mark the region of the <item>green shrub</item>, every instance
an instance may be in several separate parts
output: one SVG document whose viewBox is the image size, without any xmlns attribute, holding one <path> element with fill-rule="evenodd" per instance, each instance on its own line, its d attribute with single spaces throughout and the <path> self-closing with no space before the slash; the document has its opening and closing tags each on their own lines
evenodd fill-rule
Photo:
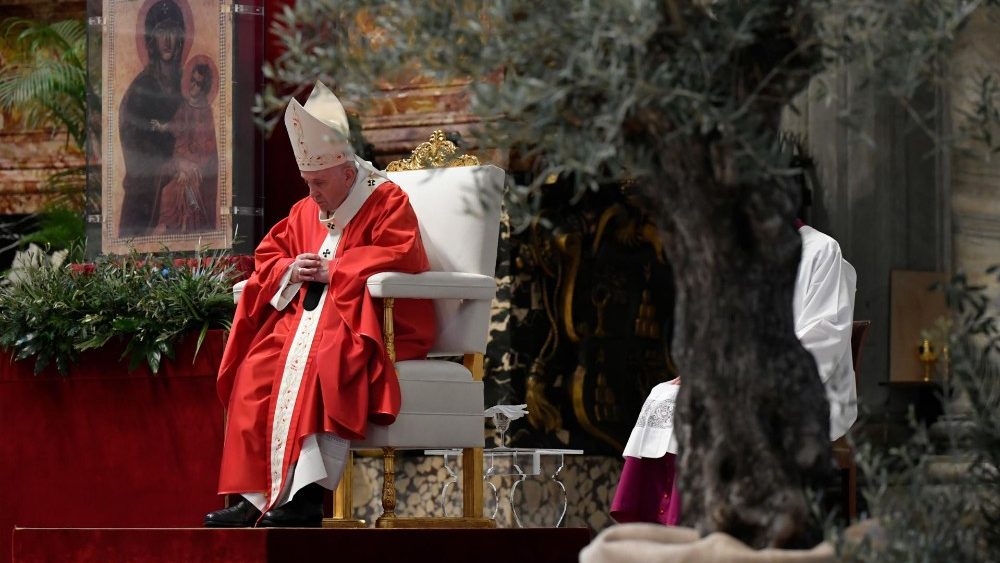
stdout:
<svg viewBox="0 0 1000 563">
<path fill-rule="evenodd" d="M 68 374 L 79 352 L 102 347 L 115 339 L 124 345 L 123 359 L 128 358 L 130 371 L 144 361 L 153 373 L 157 373 L 164 358 L 173 358 L 175 343 L 191 330 L 199 333 L 196 354 L 208 330 L 217 328 L 228 329 L 234 312 L 231 289 L 238 272 L 231 260 L 219 254 L 204 256 L 199 253 L 195 258 L 180 258 L 131 255 L 124 257 L 101 257 L 93 264 L 73 264 L 57 267 L 33 266 L 19 272 L 16 282 L 9 280 L 0 290 L 0 345 L 12 353 L 15 360 L 35 359 L 34 372 L 39 373 L 53 363 L 61 374 Z"/>
<path fill-rule="evenodd" d="M 1000 560 L 1000 385 L 1000 312 L 987 287 L 971 283 L 964 274 L 957 274 L 944 290 L 952 316 L 947 320 L 950 360 L 941 375 L 944 415 L 929 428 L 914 423 L 915 433 L 907 443 L 887 451 L 863 443 L 856 458 L 866 483 L 862 490 L 869 507 L 869 529 L 863 538 L 845 537 L 836 529 L 832 533 L 841 550 L 842 561 L 879 563 L 937 561 L 956 563 Z"/>
</svg>

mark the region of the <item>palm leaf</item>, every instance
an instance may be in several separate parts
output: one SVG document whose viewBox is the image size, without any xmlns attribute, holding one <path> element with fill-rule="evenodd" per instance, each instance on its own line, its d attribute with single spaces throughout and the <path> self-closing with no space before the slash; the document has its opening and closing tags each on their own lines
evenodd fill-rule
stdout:
<svg viewBox="0 0 1000 563">
<path fill-rule="evenodd" d="M 83 22 L 75 20 L 60 21 L 50 24 L 15 18 L 5 20 L 2 27 L 2 38 L 11 50 L 10 59 L 0 79 L 0 108 L 20 112 L 28 126 L 60 126 L 67 129 L 78 148 L 82 150 L 85 141 L 86 87 L 86 28 Z"/>
<path fill-rule="evenodd" d="M 194 364 L 208 331 L 210 327 L 210 322 L 206 321 L 202 326 L 198 338 L 196 345 L 195 351 L 192 357 L 192 364 Z"/>
</svg>

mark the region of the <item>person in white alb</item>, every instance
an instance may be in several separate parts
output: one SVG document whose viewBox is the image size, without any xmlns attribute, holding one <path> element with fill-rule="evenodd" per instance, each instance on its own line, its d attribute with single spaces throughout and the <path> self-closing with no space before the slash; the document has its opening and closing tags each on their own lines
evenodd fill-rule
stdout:
<svg viewBox="0 0 1000 563">
<path fill-rule="evenodd" d="M 820 376 L 824 383 L 830 406 L 830 437 L 832 441 L 845 435 L 857 418 L 857 396 L 852 357 L 851 342 L 857 275 L 852 265 L 843 258 L 839 244 L 831 237 L 799 221 L 798 228 L 802 241 L 802 252 L 793 299 L 796 335 L 815 358 Z"/>
<path fill-rule="evenodd" d="M 857 395 L 852 358 L 851 340 L 857 275 L 853 267 L 843 258 L 839 244 L 831 237 L 797 220 L 796 225 L 802 241 L 802 251 L 793 298 L 793 309 L 795 333 L 803 345 L 813 355 L 830 404 L 830 440 L 834 441 L 846 434 L 857 418 Z M 654 386 L 645 402 L 623 453 L 626 460 L 612 505 L 611 515 L 618 522 L 648 522 L 675 526 L 680 520 L 681 506 L 675 483 L 677 442 L 673 432 L 673 414 L 680 378 Z"/>
</svg>

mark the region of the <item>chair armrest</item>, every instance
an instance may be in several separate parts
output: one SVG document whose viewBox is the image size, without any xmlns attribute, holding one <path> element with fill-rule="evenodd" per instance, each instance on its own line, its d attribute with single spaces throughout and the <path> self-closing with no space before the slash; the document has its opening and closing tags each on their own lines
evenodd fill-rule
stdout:
<svg viewBox="0 0 1000 563">
<path fill-rule="evenodd" d="M 247 283 L 247 280 L 243 280 L 233 285 L 232 289 L 233 299 L 235 304 L 238 304 L 241 295 Z"/>
<path fill-rule="evenodd" d="M 395 272 L 381 272 L 368 277 L 367 287 L 371 296 L 379 298 L 465 299 L 488 300 L 493 298 L 496 292 L 496 282 L 493 277 L 477 274 L 457 272 L 425 272 L 417 274 L 410 274 Z"/>
</svg>

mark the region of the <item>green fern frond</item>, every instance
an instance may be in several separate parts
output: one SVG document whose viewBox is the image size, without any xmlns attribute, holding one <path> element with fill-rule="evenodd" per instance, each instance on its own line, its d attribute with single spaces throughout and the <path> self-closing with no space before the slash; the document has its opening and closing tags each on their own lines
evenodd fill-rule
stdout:
<svg viewBox="0 0 1000 563">
<path fill-rule="evenodd" d="M 68 45 L 75 45 L 86 41 L 86 27 L 83 21 L 77 20 L 64 20 L 51 24 L 49 27 Z"/>
<path fill-rule="evenodd" d="M 47 23 L 10 17 L 0 25 L 0 36 L 9 49 L 9 59 L 0 80 L 0 109 L 17 112 L 29 127 L 54 127 L 65 128 L 79 150 L 83 149 L 85 141 L 86 105 L 87 90 L 85 56 L 86 50 L 86 26 L 82 21 L 74 20 Z"/>
<path fill-rule="evenodd" d="M 86 44 L 86 28 L 84 22 L 77 20 L 65 20 L 49 24 L 49 23 L 19 18 L 10 18 L 4 22 L 4 34 L 9 39 L 13 39 L 16 47 L 21 48 L 25 52 L 52 51 L 60 54 L 75 51 L 77 46 Z"/>
</svg>

